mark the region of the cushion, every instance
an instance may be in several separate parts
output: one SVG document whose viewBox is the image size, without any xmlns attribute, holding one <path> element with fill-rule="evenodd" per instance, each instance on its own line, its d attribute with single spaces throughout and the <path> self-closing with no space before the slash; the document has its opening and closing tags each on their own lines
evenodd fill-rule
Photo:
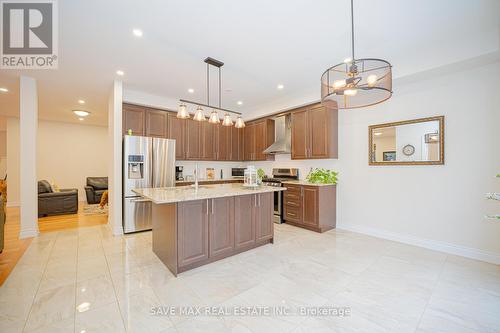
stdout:
<svg viewBox="0 0 500 333">
<path fill-rule="evenodd" d="M 38 181 L 38 192 L 39 194 L 46 193 L 52 193 L 52 188 L 49 182 L 45 180 L 40 180 L 42 181 Z"/>
<path fill-rule="evenodd" d="M 53 183 L 52 182 L 51 187 L 52 192 L 60 192 L 59 186 L 57 184 Z"/>
<path fill-rule="evenodd" d="M 87 180 L 87 184 L 88 186 L 92 186 L 95 190 L 104 190 L 108 189 L 108 178 L 106 177 L 88 177 Z"/>
</svg>

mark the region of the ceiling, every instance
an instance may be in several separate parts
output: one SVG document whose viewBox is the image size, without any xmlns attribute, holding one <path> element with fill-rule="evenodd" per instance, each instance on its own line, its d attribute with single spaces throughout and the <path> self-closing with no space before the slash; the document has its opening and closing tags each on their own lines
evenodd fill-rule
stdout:
<svg viewBox="0 0 500 333">
<path fill-rule="evenodd" d="M 59 69 L 32 71 L 0 71 L 0 86 L 9 88 L 9 93 L 0 93 L 0 115 L 18 116 L 18 78 L 20 74 L 34 76 L 39 82 L 39 118 L 58 121 L 79 122 L 70 110 L 81 107 L 93 113 L 84 123 L 106 125 L 108 95 L 117 69 L 125 70 L 124 88 L 161 96 L 206 101 L 205 81 L 206 69 L 203 59 L 209 56 L 223 61 L 223 107 L 240 111 L 247 115 L 257 108 L 264 109 L 276 100 L 291 100 L 296 96 L 316 93 L 319 100 L 319 79 L 324 70 L 350 56 L 350 17 L 348 0 L 278 1 L 185 0 L 181 1 L 88 0 L 84 1 L 59 1 Z M 497 51 L 499 47 L 500 0 L 432 0 L 410 1 L 384 0 L 355 0 L 356 56 L 361 57 L 374 57 L 386 59 L 394 65 L 394 77 L 400 77 Z M 140 38 L 132 35 L 132 28 L 141 28 L 145 34 Z M 77 104 L 78 99 L 86 100 L 84 107 Z M 188 87 L 196 90 L 192 95 L 187 92 Z M 283 91 L 276 88 L 278 84 L 284 84 Z M 214 80 L 212 91 L 217 90 Z M 210 99 L 215 102 L 215 93 Z"/>
</svg>

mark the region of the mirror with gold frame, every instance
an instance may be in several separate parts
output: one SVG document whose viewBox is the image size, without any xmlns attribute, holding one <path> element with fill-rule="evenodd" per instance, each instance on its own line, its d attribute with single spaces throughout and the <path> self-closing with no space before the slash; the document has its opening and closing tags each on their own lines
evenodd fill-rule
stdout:
<svg viewBox="0 0 500 333">
<path fill-rule="evenodd" d="M 369 165 L 439 165 L 444 164 L 444 116 L 431 117 L 369 126 Z"/>
</svg>

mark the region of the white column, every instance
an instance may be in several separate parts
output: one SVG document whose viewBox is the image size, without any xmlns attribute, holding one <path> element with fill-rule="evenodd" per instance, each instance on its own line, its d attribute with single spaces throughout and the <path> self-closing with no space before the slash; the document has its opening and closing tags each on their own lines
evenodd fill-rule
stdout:
<svg viewBox="0 0 500 333">
<path fill-rule="evenodd" d="M 20 207 L 20 219 L 21 223 L 20 234 L 20 238 L 24 238 L 37 236 L 39 232 L 38 223 L 37 181 L 36 162 L 37 133 L 38 117 L 38 101 L 36 80 L 22 75 L 20 78 Z"/>
<path fill-rule="evenodd" d="M 109 152 L 110 159 L 109 164 L 108 180 L 109 193 L 108 202 L 109 206 L 108 223 L 114 235 L 119 235 L 123 234 L 122 219 L 122 93 L 122 81 L 114 81 L 109 97 L 108 118 L 108 130 Z"/>
</svg>

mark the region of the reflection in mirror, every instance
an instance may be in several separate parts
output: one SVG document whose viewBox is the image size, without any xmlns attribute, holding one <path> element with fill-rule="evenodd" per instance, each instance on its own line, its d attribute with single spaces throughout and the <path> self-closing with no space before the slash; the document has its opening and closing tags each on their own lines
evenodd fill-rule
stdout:
<svg viewBox="0 0 500 333">
<path fill-rule="evenodd" d="M 444 128 L 444 117 L 434 117 L 393 123 L 370 126 L 369 134 L 370 136 L 370 165 L 385 164 L 443 164 L 444 160 L 443 156 L 444 140 L 443 132 Z"/>
</svg>

